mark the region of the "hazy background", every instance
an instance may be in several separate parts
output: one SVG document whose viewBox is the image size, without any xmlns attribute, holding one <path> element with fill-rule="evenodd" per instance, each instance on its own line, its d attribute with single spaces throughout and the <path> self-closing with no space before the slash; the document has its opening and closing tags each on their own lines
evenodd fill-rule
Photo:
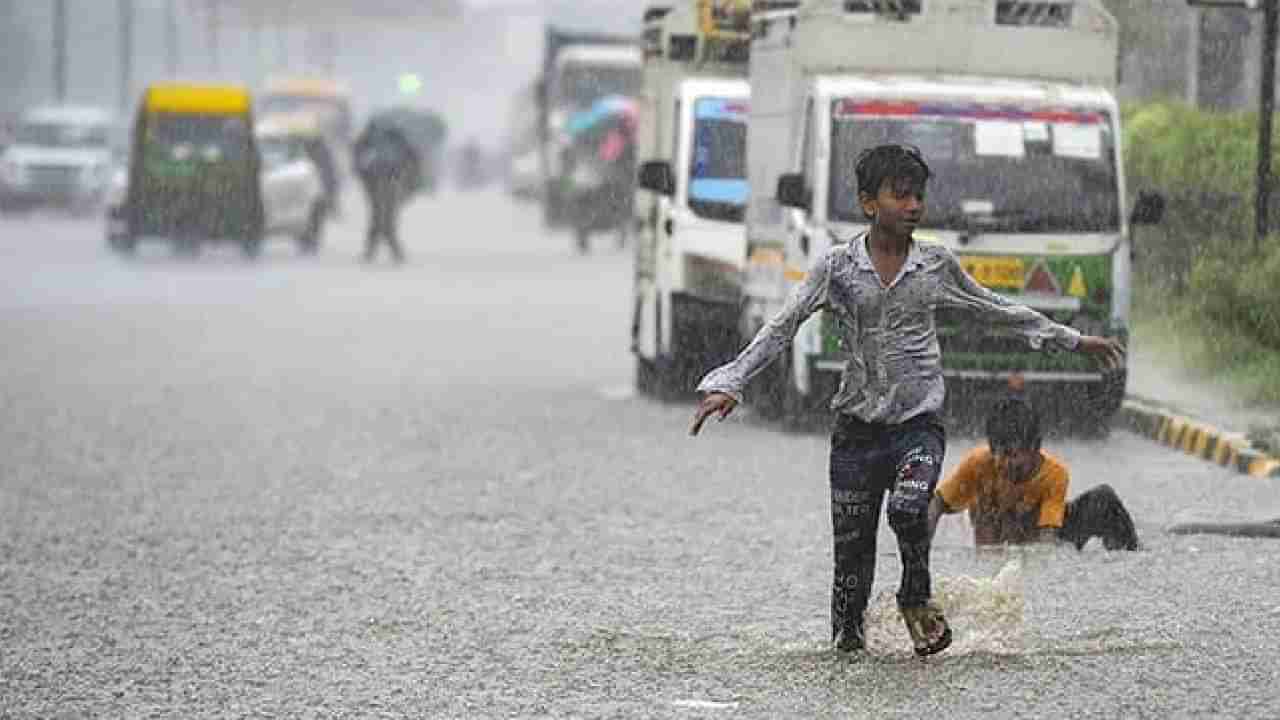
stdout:
<svg viewBox="0 0 1280 720">
<path fill-rule="evenodd" d="M 540 57 L 544 22 L 621 32 L 638 32 L 644 2 L 637 0 L 437 0 L 433 2 L 382 1 L 381 5 L 400 16 L 389 19 L 370 9 L 378 4 L 361 3 L 359 12 L 346 10 L 336 1 L 254 3 L 228 0 L 133 0 L 133 78 L 126 80 L 122 71 L 121 2 L 96 0 L 67 0 L 67 102 L 115 107 L 130 115 L 138 93 L 150 82 L 168 78 L 221 79 L 257 85 L 272 73 L 330 72 L 351 85 L 358 114 L 386 104 L 406 102 L 444 111 L 456 141 L 474 137 L 488 147 L 498 144 L 512 97 L 534 77 Z M 0 1 L 0 116 L 55 100 L 54 2 Z M 398 78 L 405 73 L 415 73 L 424 81 L 420 94 L 408 98 L 398 92 Z M 170 4 L 176 47 L 168 43 Z"/>
</svg>

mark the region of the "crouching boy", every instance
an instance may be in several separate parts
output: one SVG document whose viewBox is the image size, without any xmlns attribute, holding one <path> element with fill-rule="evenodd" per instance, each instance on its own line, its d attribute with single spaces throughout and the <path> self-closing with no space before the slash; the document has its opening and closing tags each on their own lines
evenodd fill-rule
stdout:
<svg viewBox="0 0 1280 720">
<path fill-rule="evenodd" d="M 1020 397 L 1009 397 L 998 401 L 986 421 L 988 444 L 971 450 L 957 467 L 937 488 L 930 505 L 931 538 L 941 515 L 968 509 L 976 546 L 981 548 L 1004 544 L 1047 543 L 1068 543 L 1081 550 L 1091 538 L 1099 537 L 1107 550 L 1136 550 L 1140 547 L 1133 521 L 1114 490 L 1108 484 L 1097 485 L 1067 503 L 1070 476 L 1065 462 L 1041 449 L 1042 439 L 1039 417 L 1032 405 Z"/>
</svg>

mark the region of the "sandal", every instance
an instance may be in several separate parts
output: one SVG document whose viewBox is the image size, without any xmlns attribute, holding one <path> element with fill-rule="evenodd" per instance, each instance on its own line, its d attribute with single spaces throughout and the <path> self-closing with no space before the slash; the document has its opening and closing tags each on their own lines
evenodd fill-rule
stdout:
<svg viewBox="0 0 1280 720">
<path fill-rule="evenodd" d="M 916 654 L 921 657 L 935 654 L 948 648 L 952 641 L 952 632 L 944 617 L 941 609 L 931 601 L 924 606 L 908 608 L 899 608 L 904 621 L 911 636 Z"/>
</svg>

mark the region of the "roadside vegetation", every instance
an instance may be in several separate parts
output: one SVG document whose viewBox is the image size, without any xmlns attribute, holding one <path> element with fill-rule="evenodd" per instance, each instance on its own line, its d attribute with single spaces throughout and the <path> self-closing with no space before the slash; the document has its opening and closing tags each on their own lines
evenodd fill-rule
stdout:
<svg viewBox="0 0 1280 720">
<path fill-rule="evenodd" d="M 1162 191 L 1168 202 L 1163 223 L 1135 231 L 1135 291 L 1133 307 L 1136 333 L 1176 364 L 1225 380 L 1244 397 L 1265 405 L 1280 404 L 1280 206 L 1280 193 L 1273 193 L 1269 207 L 1273 232 L 1259 247 L 1254 242 L 1254 181 L 1256 169 L 1257 113 L 1209 113 L 1178 102 L 1161 101 L 1130 105 L 1124 109 L 1126 168 L 1131 197 L 1139 188 Z M 1274 166 L 1280 176 L 1280 131 L 1276 132 Z"/>
</svg>

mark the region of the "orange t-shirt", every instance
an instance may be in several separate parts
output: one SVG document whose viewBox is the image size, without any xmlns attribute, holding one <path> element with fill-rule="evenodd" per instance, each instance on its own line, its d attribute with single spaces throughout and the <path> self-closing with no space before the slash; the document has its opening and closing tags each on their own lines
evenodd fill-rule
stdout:
<svg viewBox="0 0 1280 720">
<path fill-rule="evenodd" d="M 970 451 L 955 470 L 938 486 L 936 492 L 951 510 L 968 509 L 976 545 L 1026 542 L 1032 540 L 1037 530 L 1043 528 L 1061 528 L 1064 517 L 1069 476 L 1065 462 L 1046 452 L 1041 452 L 1042 462 L 1035 474 L 1023 483 L 1013 483 L 1007 479 L 1003 469 L 987 446 L 980 446 Z"/>
</svg>

